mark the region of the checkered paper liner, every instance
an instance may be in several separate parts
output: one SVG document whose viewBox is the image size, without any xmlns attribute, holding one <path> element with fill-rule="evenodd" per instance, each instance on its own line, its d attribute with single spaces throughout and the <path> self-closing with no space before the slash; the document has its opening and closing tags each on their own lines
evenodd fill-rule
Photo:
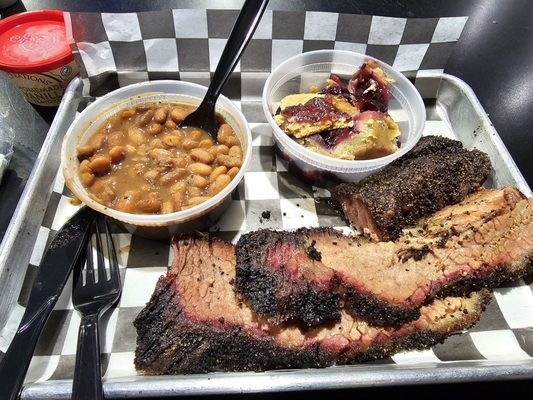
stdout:
<svg viewBox="0 0 533 400">
<path fill-rule="evenodd" d="M 97 96 L 129 83 L 157 79 L 180 79 L 208 85 L 239 10 L 180 9 L 169 11 L 115 14 L 75 13 L 66 14 L 67 34 L 76 58 L 80 63 L 86 94 Z M 320 12 L 300 12 L 267 10 L 223 93 L 234 100 L 259 100 L 265 75 L 286 59 L 300 53 L 320 49 L 334 49 L 355 51 L 375 57 L 410 76 L 416 76 L 418 71 L 443 70 L 468 17 L 424 18 L 413 19 Z"/>
<path fill-rule="evenodd" d="M 250 124 L 253 138 L 251 164 L 234 194 L 228 210 L 216 225 L 209 229 L 213 235 L 235 243 L 243 232 L 262 228 L 285 229 L 328 226 L 350 231 L 345 222 L 329 205 L 327 190 L 308 185 L 293 177 L 273 152 L 271 135 L 260 102 L 262 88 L 270 70 L 288 57 L 303 51 L 325 48 L 354 50 L 378 57 L 416 79 L 418 71 L 430 69 L 442 70 L 448 57 L 466 22 L 466 18 L 407 19 L 314 12 L 267 11 L 249 46 L 225 89 L 225 93 L 242 110 Z M 98 96 L 118 86 L 146 79 L 173 78 L 207 84 L 238 11 L 234 10 L 172 10 L 174 11 L 131 14 L 69 14 L 66 18 L 76 57 L 81 63 L 86 98 L 79 111 L 91 101 L 91 96 Z M 494 291 L 493 299 L 478 324 L 467 332 L 453 336 L 429 350 L 399 353 L 381 362 L 395 364 L 476 360 L 530 360 L 533 355 L 533 281 L 519 281 Z M 158 278 L 165 273 L 172 256 L 169 242 L 144 239 L 115 227 L 113 234 L 120 262 L 123 291 L 119 304 L 104 315 L 101 321 L 101 345 L 104 379 L 132 377 L 136 375 L 133 363 L 136 337 L 133 321 L 149 299 Z M 26 378 L 27 382 L 72 379 L 80 317 L 73 309 L 71 297 L 71 277 L 42 333 Z M 45 248 L 57 231 L 79 208 L 71 203 L 71 194 L 64 185 L 62 175 L 58 173 L 32 256 L 19 302 L 23 307 Z M 426 133 L 455 137 L 428 100 Z M 265 218 L 262 211 L 270 211 L 270 218 Z"/>
</svg>

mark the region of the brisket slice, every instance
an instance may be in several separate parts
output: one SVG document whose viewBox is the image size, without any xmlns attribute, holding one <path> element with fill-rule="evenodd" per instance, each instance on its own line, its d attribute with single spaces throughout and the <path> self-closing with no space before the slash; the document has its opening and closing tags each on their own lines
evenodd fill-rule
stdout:
<svg viewBox="0 0 533 400">
<path fill-rule="evenodd" d="M 490 298 L 488 291 L 475 292 L 468 297 L 452 297 L 435 301 L 421 310 L 421 315 L 417 320 L 398 327 L 376 328 L 341 311 L 339 323 L 305 330 L 294 325 L 270 325 L 258 319 L 235 295 L 232 284 L 235 277 L 235 259 L 233 246 L 225 242 L 197 237 L 181 238 L 173 243 L 175 255 L 173 264 L 167 275 L 160 278 L 151 299 L 134 322 L 138 334 L 134 365 L 140 373 L 149 375 L 198 373 L 216 371 L 260 371 L 274 369 L 321 367 L 353 363 L 385 357 L 403 350 L 426 348 L 440 342 L 453 333 L 471 327 L 479 318 L 483 308 Z"/>
<path fill-rule="evenodd" d="M 518 190 L 509 187 L 496 190 L 483 189 L 469 196 L 461 203 L 447 207 L 410 230 L 406 230 L 396 242 L 375 242 L 343 234 L 330 228 L 302 229 L 293 232 L 264 230 L 249 233 L 241 236 L 236 249 L 236 289 L 249 304 L 253 311 L 267 318 L 272 323 L 295 319 L 312 326 L 339 317 L 334 308 L 337 304 L 348 312 L 375 325 L 400 324 L 420 317 L 420 307 L 433 299 L 449 295 L 462 295 L 484 287 L 492 288 L 506 281 L 520 277 L 533 269 L 533 199 L 524 199 Z M 313 300 L 305 303 L 298 298 L 307 299 L 310 292 Z M 326 304 L 328 313 L 323 311 Z"/>
<path fill-rule="evenodd" d="M 244 239 L 239 241 L 236 251 L 237 262 L 235 287 L 237 292 L 242 293 L 254 312 L 260 315 L 270 317 L 271 322 L 278 323 L 288 320 L 300 320 L 309 326 L 340 320 L 341 298 L 338 289 L 340 283 L 334 270 L 322 264 L 319 255 L 314 253 L 314 247 L 306 244 L 307 240 L 304 235 L 294 234 L 284 231 L 259 230 L 245 235 Z"/>
<path fill-rule="evenodd" d="M 380 240 L 394 240 L 398 238 L 403 228 L 414 225 L 419 219 L 439 210 L 448 205 L 454 204 L 462 200 L 465 196 L 479 188 L 489 175 L 491 168 L 490 160 L 486 154 L 477 150 L 468 151 L 462 148 L 462 144 L 458 141 L 438 136 L 428 136 L 421 138 L 412 150 L 380 171 L 356 183 L 345 183 L 337 185 L 331 192 L 332 196 L 341 206 L 346 217 L 352 226 Z"/>
</svg>

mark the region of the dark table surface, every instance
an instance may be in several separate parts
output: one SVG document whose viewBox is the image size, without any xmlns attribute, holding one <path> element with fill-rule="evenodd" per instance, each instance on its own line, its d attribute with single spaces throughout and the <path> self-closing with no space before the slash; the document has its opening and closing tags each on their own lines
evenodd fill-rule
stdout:
<svg viewBox="0 0 533 400">
<path fill-rule="evenodd" d="M 429 1 L 411 0 L 290 0 L 270 0 L 270 9 L 327 11 L 405 17 L 470 16 L 467 26 L 450 59 L 445 71 L 466 81 L 473 89 L 529 185 L 533 187 L 533 78 L 533 0 L 433 0 Z M 467 390 L 483 396 L 495 393 L 504 388 L 507 395 L 521 395 L 533 386 L 533 380 L 515 381 L 510 381 L 400 387 L 368 388 L 317 393 L 275 394 L 248 395 L 252 398 L 300 398 L 312 396 L 334 396 L 338 398 L 371 395 L 421 396 L 430 395 L 437 398 L 464 395 Z M 0 11 L 2 17 L 25 10 L 46 9 L 58 9 L 70 11 L 124 12 L 180 8 L 240 8 L 242 1 L 232 0 L 219 1 L 215 0 L 126 1 L 118 0 L 26 0 Z M 7 223 L 24 185 L 36 155 L 31 151 L 17 151 L 15 155 L 11 179 L 11 183 L 5 182 L 0 189 L 0 238 L 3 237 Z M 39 109 L 39 113 L 48 124 L 53 118 L 54 110 Z M 42 130 L 41 118 L 35 113 L 32 129 Z"/>
</svg>

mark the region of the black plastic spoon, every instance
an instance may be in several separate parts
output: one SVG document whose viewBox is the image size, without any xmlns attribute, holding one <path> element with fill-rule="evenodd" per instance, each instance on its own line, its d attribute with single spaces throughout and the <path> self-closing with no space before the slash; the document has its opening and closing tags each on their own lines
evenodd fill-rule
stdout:
<svg viewBox="0 0 533 400">
<path fill-rule="evenodd" d="M 267 6 L 268 0 L 246 0 L 237 19 L 224 49 L 205 96 L 198 108 L 184 119 L 179 125 L 181 127 L 198 127 L 210 134 L 216 144 L 217 130 L 217 123 L 215 117 L 215 104 L 222 90 L 230 75 L 233 71 L 255 30 Z"/>
</svg>

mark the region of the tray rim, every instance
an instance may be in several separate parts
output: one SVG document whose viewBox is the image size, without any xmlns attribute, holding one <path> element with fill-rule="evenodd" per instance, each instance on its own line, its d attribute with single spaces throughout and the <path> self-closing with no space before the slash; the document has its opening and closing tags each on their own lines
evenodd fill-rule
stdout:
<svg viewBox="0 0 533 400">
<path fill-rule="evenodd" d="M 438 79 L 439 75 L 443 81 L 444 80 L 458 87 L 465 95 L 481 117 L 483 128 L 489 132 L 492 139 L 500 154 L 501 154 L 509 168 L 512 176 L 518 184 L 518 188 L 528 197 L 533 197 L 533 192 L 529 185 L 522 174 L 497 131 L 472 88 L 463 80 L 453 75 L 445 73 L 440 74 L 429 71 L 422 71 L 417 76 L 417 78 L 434 78 Z M 439 84 L 439 89 L 440 91 L 441 84 Z"/>
<path fill-rule="evenodd" d="M 0 299 L 0 311 L 8 310 L 4 313 L 0 312 L 0 329 L 8 323 L 17 303 L 17 298 L 20 292 L 23 278 L 28 266 L 38 230 L 31 232 L 27 227 L 29 216 L 35 208 L 42 206 L 46 207 L 49 202 L 52 191 L 52 185 L 43 192 L 39 192 L 35 189 L 39 181 L 50 172 L 47 168 L 50 163 L 59 163 L 59 154 L 55 156 L 57 160 L 51 160 L 51 150 L 62 137 L 68 126 L 72 121 L 65 121 L 63 117 L 71 115 L 73 120 L 75 116 L 75 111 L 79 103 L 75 101 L 77 92 L 81 90 L 82 82 L 79 77 L 75 77 L 67 87 L 54 119 L 51 124 L 26 184 L 11 218 L 0 246 L 0 291 L 2 295 Z M 20 243 L 31 242 L 31 247 L 27 248 L 28 246 L 20 248 Z M 44 215 L 44 210 L 38 224 L 40 224 Z M 21 264 L 24 268 L 15 268 Z"/>
<path fill-rule="evenodd" d="M 323 389 L 341 389 L 376 386 L 408 385 L 440 383 L 478 382 L 496 379 L 513 380 L 533 378 L 533 358 L 522 360 L 492 361 L 483 360 L 473 361 L 459 361 L 435 363 L 397 364 L 362 364 L 315 369 L 281 370 L 256 373 L 252 372 L 221 372 L 206 374 L 174 376 L 141 376 L 106 379 L 104 383 L 105 398 L 138 398 L 195 395 L 301 391 Z M 53 140 L 56 140 L 66 122 L 62 120 L 68 113 L 66 102 L 71 102 L 83 84 L 81 78 L 76 78 L 71 83 L 51 127 L 38 159 L 22 195 L 0 249 L 3 250 L 12 244 L 23 227 L 21 217 L 25 217 L 29 203 L 28 195 L 39 176 L 39 169 Z M 430 71 L 417 74 L 417 79 L 440 79 L 439 90 L 444 80 L 459 88 L 468 98 L 478 113 L 484 126 L 491 134 L 496 146 L 508 164 L 513 177 L 527 196 L 533 196 L 530 188 L 511 156 L 471 87 L 463 80 L 450 74 Z M 31 383 L 25 386 L 21 394 L 21 399 L 70 398 L 71 380 L 56 380 Z M 3 266 L 4 251 L 0 257 L 0 272 Z"/>
<path fill-rule="evenodd" d="M 525 363 L 519 362 L 488 362 L 489 366 L 474 362 L 433 363 L 368 365 L 364 364 L 316 369 L 268 371 L 259 373 L 251 372 L 221 372 L 193 375 L 171 376 L 140 376 L 123 380 L 116 378 L 104 382 L 104 397 L 113 399 L 187 396 L 192 395 L 239 394 L 346 389 L 381 386 L 434 384 L 470 382 L 484 382 L 496 379 L 506 381 L 533 378 L 533 361 Z M 25 387 L 20 400 L 33 399 L 69 399 L 72 383 L 69 379 L 59 381 L 49 381 Z M 457 369 L 456 363 L 465 364 Z"/>
</svg>

